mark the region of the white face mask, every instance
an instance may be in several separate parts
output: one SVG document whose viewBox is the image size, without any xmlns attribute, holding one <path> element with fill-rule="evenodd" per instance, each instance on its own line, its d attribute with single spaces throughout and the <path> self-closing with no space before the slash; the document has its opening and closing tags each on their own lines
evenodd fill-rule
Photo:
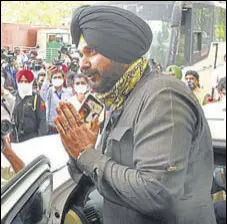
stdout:
<svg viewBox="0 0 227 224">
<path fill-rule="evenodd" d="M 72 89 L 73 91 L 72 87 L 67 87 L 67 91 L 71 93 L 72 93 Z"/>
<path fill-rule="evenodd" d="M 74 85 L 74 89 L 76 93 L 81 94 L 85 94 L 86 93 L 88 89 L 87 85 Z"/>
<path fill-rule="evenodd" d="M 63 79 L 52 79 L 52 83 L 54 87 L 59 87 L 63 85 L 64 81 Z"/>
<path fill-rule="evenodd" d="M 18 83 L 18 90 L 19 94 L 22 99 L 26 96 L 32 95 L 32 91 L 33 89 L 32 87 L 33 83 Z"/>
</svg>

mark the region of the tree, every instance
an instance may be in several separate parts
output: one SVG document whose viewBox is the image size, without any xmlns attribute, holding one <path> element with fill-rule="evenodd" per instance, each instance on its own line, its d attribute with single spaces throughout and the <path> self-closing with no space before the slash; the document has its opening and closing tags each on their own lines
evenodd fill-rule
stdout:
<svg viewBox="0 0 227 224">
<path fill-rule="evenodd" d="M 92 2 L 86 1 L 72 1 L 74 2 L 68 1 L 1 1 L 1 22 L 12 23 L 29 24 L 38 25 L 42 25 L 59 26 L 64 18 L 70 18 L 72 13 L 72 9 L 85 4 L 92 4 Z"/>
</svg>

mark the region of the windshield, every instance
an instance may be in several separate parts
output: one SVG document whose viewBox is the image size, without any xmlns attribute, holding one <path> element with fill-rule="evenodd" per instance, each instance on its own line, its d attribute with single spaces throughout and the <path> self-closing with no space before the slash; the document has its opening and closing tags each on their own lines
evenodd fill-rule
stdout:
<svg viewBox="0 0 227 224">
<path fill-rule="evenodd" d="M 115 3 L 113 2 L 109 3 L 109 4 L 126 9 L 136 14 L 146 21 L 149 25 L 151 29 L 153 34 L 153 38 L 151 48 L 148 52 L 147 55 L 149 59 L 154 59 L 155 62 L 160 63 L 164 67 L 166 66 L 167 62 L 171 38 L 171 18 L 173 7 L 173 1 L 153 1 L 155 2 L 133 1 L 128 2 L 126 1 L 119 1 Z"/>
</svg>

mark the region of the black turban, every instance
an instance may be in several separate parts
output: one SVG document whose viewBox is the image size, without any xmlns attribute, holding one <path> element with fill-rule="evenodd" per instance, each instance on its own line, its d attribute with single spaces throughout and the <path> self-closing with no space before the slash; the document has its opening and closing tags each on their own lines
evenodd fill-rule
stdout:
<svg viewBox="0 0 227 224">
<path fill-rule="evenodd" d="M 89 46 L 104 56 L 117 62 L 125 64 L 129 64 L 145 54 L 146 54 L 150 47 L 152 40 L 152 32 L 148 24 L 139 17 L 127 10 L 112 6 L 89 6 L 85 5 L 87 6 L 82 6 L 76 9 L 73 13 L 71 25 L 71 32 L 73 43 L 78 47 L 79 42 L 81 33 Z"/>
</svg>

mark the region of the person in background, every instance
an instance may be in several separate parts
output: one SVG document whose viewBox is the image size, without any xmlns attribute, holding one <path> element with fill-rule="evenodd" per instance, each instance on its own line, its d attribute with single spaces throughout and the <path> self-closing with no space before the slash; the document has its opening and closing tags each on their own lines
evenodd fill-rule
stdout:
<svg viewBox="0 0 227 224">
<path fill-rule="evenodd" d="M 4 89 L 4 83 L 5 81 L 4 76 L 1 72 L 1 117 L 2 121 L 4 119 L 11 121 L 13 111 L 15 103 L 15 101 L 16 97 L 11 94 L 8 90 Z"/>
<path fill-rule="evenodd" d="M 66 75 L 66 82 L 67 90 L 73 94 L 74 96 L 74 79 L 75 73 L 70 71 L 70 73 L 69 71 Z"/>
<path fill-rule="evenodd" d="M 185 76 L 185 80 L 186 84 L 192 91 L 198 100 L 200 104 L 201 105 L 205 105 L 209 103 L 210 94 L 206 92 L 202 89 L 200 87 L 199 79 L 199 75 L 196 71 L 190 70 L 186 72 Z"/>
<path fill-rule="evenodd" d="M 219 93 L 220 97 L 219 101 L 224 102 L 222 103 L 226 104 L 226 77 L 222 77 L 224 78 L 221 78 L 217 86 L 217 89 Z"/>
<path fill-rule="evenodd" d="M 1 164 L 1 186 L 4 186 L 11 178 L 15 176 L 15 174 L 22 170 L 25 166 L 24 162 L 21 160 L 13 150 L 10 143 L 8 136 L 5 136 L 3 140 L 4 144 L 3 142 L 4 145 L 2 153 L 11 165 L 4 167 L 3 168 Z M 3 159 L 1 155 L 1 160 Z"/>
<path fill-rule="evenodd" d="M 65 101 L 72 96 L 72 92 L 67 91 L 67 89 L 63 87 L 64 81 L 64 73 L 59 68 L 59 67 L 52 66 L 47 69 L 47 72 L 46 77 L 40 91 L 40 95 L 44 101 L 46 106 L 46 121 L 48 125 L 48 134 L 55 134 L 57 133 L 57 129 L 55 127 L 54 121 L 54 117 L 57 115 L 56 110 L 57 105 L 58 107 L 59 101 Z M 52 83 L 52 86 L 49 85 Z"/>
<path fill-rule="evenodd" d="M 15 51 L 15 53 L 17 57 L 16 61 L 18 66 L 21 67 L 23 67 L 26 62 L 28 61 L 28 57 L 27 57 L 26 53 L 23 52 L 20 48 L 16 48 Z"/>
<path fill-rule="evenodd" d="M 86 79 L 81 75 L 79 74 L 75 74 L 74 77 L 73 82 L 74 80 L 73 91 L 73 95 L 72 97 L 68 99 L 68 102 L 72 103 L 72 104 L 76 109 L 78 111 L 82 103 L 85 99 L 87 94 L 89 93 L 89 89 L 90 89 Z"/>
<path fill-rule="evenodd" d="M 215 69 L 214 70 L 212 74 L 212 96 L 215 100 L 219 100 L 220 95 L 219 94 L 218 89 L 217 91 L 217 86 L 221 78 L 227 77 L 226 76 L 226 53 L 224 56 L 224 64 L 220 66 Z"/>
<path fill-rule="evenodd" d="M 166 73 L 167 71 L 168 75 L 175 77 L 180 80 L 182 79 L 182 72 L 180 68 L 178 66 L 174 65 L 171 65 L 166 68 Z"/>
<path fill-rule="evenodd" d="M 17 132 L 17 136 L 14 136 L 13 141 L 16 142 L 22 142 L 35 137 L 42 136 L 47 134 L 46 115 L 45 103 L 41 98 L 39 94 L 33 92 L 33 85 L 34 77 L 33 73 L 29 70 L 22 70 L 17 73 L 16 77 L 18 86 L 18 91 L 16 97 L 16 101 L 13 113 L 13 121 L 15 125 Z"/>
<path fill-rule="evenodd" d="M 163 69 L 160 63 L 157 63 L 155 67 L 157 75 L 158 74 L 162 74 L 160 73 L 164 70 Z"/>
<path fill-rule="evenodd" d="M 10 61 L 6 62 L 6 61 L 1 64 L 1 75 L 3 75 L 5 80 L 4 84 L 4 88 L 8 90 L 12 93 L 13 93 L 17 90 L 16 75 L 18 68 L 16 64 L 16 60 L 14 60 L 13 57 Z"/>
<path fill-rule="evenodd" d="M 38 72 L 37 83 L 37 92 L 39 93 L 44 82 L 46 75 L 46 73 L 44 69 L 42 69 Z"/>
<path fill-rule="evenodd" d="M 69 72 L 70 71 L 71 61 L 69 57 L 67 56 L 65 56 L 64 63 L 63 63 L 66 67 L 67 68 L 67 72 Z"/>
</svg>

